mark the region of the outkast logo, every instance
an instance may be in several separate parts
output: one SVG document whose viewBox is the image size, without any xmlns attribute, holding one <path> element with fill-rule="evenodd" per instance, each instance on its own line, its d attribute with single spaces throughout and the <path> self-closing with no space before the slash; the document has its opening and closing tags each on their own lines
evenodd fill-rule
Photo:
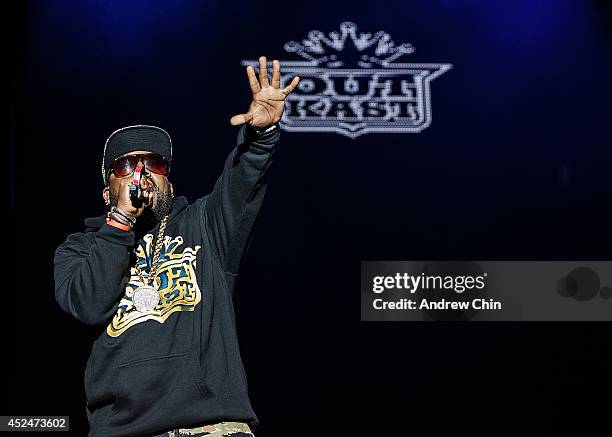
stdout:
<svg viewBox="0 0 612 437">
<path fill-rule="evenodd" d="M 387 32 L 379 31 L 374 34 L 357 32 L 357 25 L 350 22 L 342 22 L 339 31 L 332 31 L 328 35 L 318 30 L 312 30 L 302 42 L 290 41 L 283 48 L 302 60 L 281 60 L 281 88 L 287 85 L 296 74 L 302 78 L 297 88 L 286 98 L 286 107 L 281 123 L 285 130 L 299 132 L 333 132 L 353 138 L 369 133 L 412 133 L 419 132 L 428 127 L 432 121 L 430 82 L 452 68 L 452 64 L 426 63 L 396 63 L 396 59 L 414 52 L 414 47 L 408 43 L 396 45 Z M 252 65 L 257 71 L 258 60 L 242 60 L 242 66 Z"/>
</svg>

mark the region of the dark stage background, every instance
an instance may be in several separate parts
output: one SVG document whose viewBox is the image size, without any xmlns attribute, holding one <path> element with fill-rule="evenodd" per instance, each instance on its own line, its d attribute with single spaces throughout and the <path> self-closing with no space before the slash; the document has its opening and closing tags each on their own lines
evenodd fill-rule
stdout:
<svg viewBox="0 0 612 437">
<path fill-rule="evenodd" d="M 283 43 L 304 38 L 309 30 L 336 31 L 341 21 L 354 21 L 362 32 L 387 31 L 397 43 L 411 42 L 417 50 L 403 62 L 449 62 L 455 67 L 432 83 L 433 124 L 420 134 L 369 134 L 352 140 L 341 135 L 284 132 L 263 212 L 241 273 L 236 300 L 238 331 L 253 404 L 261 422 L 257 436 L 316 435 L 473 435 L 561 434 L 572 430 L 588 436 L 588 428 L 607 423 L 611 389 L 612 327 L 606 323 L 360 323 L 360 260 L 610 260 L 612 197 L 610 124 L 612 19 L 606 1 L 483 1 L 312 2 L 50 1 L 17 2 L 10 18 L 11 39 L 5 67 L 11 73 L 6 193 L 11 214 L 9 268 L 5 271 L 4 312 L 9 314 L 3 357 L 12 366 L 3 376 L 11 395 L 7 414 L 71 415 L 72 435 L 85 435 L 87 428 L 82 380 L 93 331 L 63 314 L 53 299 L 52 254 L 67 234 L 83 230 L 83 218 L 103 214 L 102 183 L 99 170 L 104 139 L 119 126 L 141 123 L 160 125 L 169 131 L 176 145 L 172 178 L 177 192 L 192 201 L 210 191 L 235 140 L 237 129 L 229 125 L 229 117 L 247 110 L 251 98 L 241 59 L 288 58 Z"/>
</svg>

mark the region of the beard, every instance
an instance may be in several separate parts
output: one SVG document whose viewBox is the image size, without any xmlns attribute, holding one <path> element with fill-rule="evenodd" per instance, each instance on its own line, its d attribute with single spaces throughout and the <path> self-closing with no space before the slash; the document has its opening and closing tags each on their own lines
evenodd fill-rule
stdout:
<svg viewBox="0 0 612 437">
<path fill-rule="evenodd" d="M 145 209 L 141 215 L 137 219 L 134 229 L 136 232 L 141 231 L 145 232 L 154 227 L 162 218 L 170 213 L 172 209 L 174 196 L 171 191 L 160 191 L 156 190 L 155 193 L 156 200 L 153 207 Z M 117 206 L 119 198 L 117 194 L 111 191 L 109 192 L 110 202 L 110 206 Z"/>
</svg>

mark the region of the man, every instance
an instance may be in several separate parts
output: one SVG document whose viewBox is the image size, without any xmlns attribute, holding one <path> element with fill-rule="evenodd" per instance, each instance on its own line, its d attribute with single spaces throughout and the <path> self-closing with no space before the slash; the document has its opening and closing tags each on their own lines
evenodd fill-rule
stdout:
<svg viewBox="0 0 612 437">
<path fill-rule="evenodd" d="M 94 343 L 85 371 L 85 386 L 90 436 L 184 435 L 235 436 L 252 436 L 250 426 L 258 423 L 248 398 L 247 383 L 240 356 L 235 328 L 232 296 L 240 261 L 247 247 L 266 189 L 267 174 L 280 133 L 278 124 L 284 109 L 284 100 L 300 81 L 296 76 L 285 89 L 280 90 L 280 62 L 273 60 L 272 85 L 268 81 L 266 57 L 259 57 L 259 82 L 252 66 L 246 68 L 253 97 L 248 112 L 230 118 L 231 125 L 243 125 L 238 134 L 238 145 L 229 155 L 222 174 L 210 194 L 191 204 L 183 197 L 175 198 L 168 174 L 172 158 L 172 144 L 169 135 L 161 128 L 144 125 L 130 126 L 115 131 L 107 140 L 103 156 L 104 200 L 109 209 L 107 216 L 87 219 L 85 232 L 70 235 L 55 253 L 55 294 L 61 308 L 85 324 L 107 326 Z"/>
</svg>

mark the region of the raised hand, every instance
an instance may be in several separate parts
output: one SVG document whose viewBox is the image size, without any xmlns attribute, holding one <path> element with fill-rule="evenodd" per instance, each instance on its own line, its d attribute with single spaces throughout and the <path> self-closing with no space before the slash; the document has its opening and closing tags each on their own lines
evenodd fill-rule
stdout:
<svg viewBox="0 0 612 437">
<path fill-rule="evenodd" d="M 300 78 L 296 76 L 292 79 L 291 83 L 282 90 L 280 88 L 280 62 L 277 60 L 273 60 L 272 86 L 268 83 L 267 64 L 266 57 L 262 56 L 259 59 L 259 81 L 257 78 L 253 67 L 249 65 L 246 69 L 249 82 L 252 93 L 252 100 L 248 112 L 243 114 L 235 115 L 231 118 L 230 123 L 235 126 L 247 123 L 255 128 L 260 128 L 268 126 L 278 122 L 281 118 L 284 110 L 284 102 L 286 97 L 292 92 L 299 82 Z"/>
</svg>

